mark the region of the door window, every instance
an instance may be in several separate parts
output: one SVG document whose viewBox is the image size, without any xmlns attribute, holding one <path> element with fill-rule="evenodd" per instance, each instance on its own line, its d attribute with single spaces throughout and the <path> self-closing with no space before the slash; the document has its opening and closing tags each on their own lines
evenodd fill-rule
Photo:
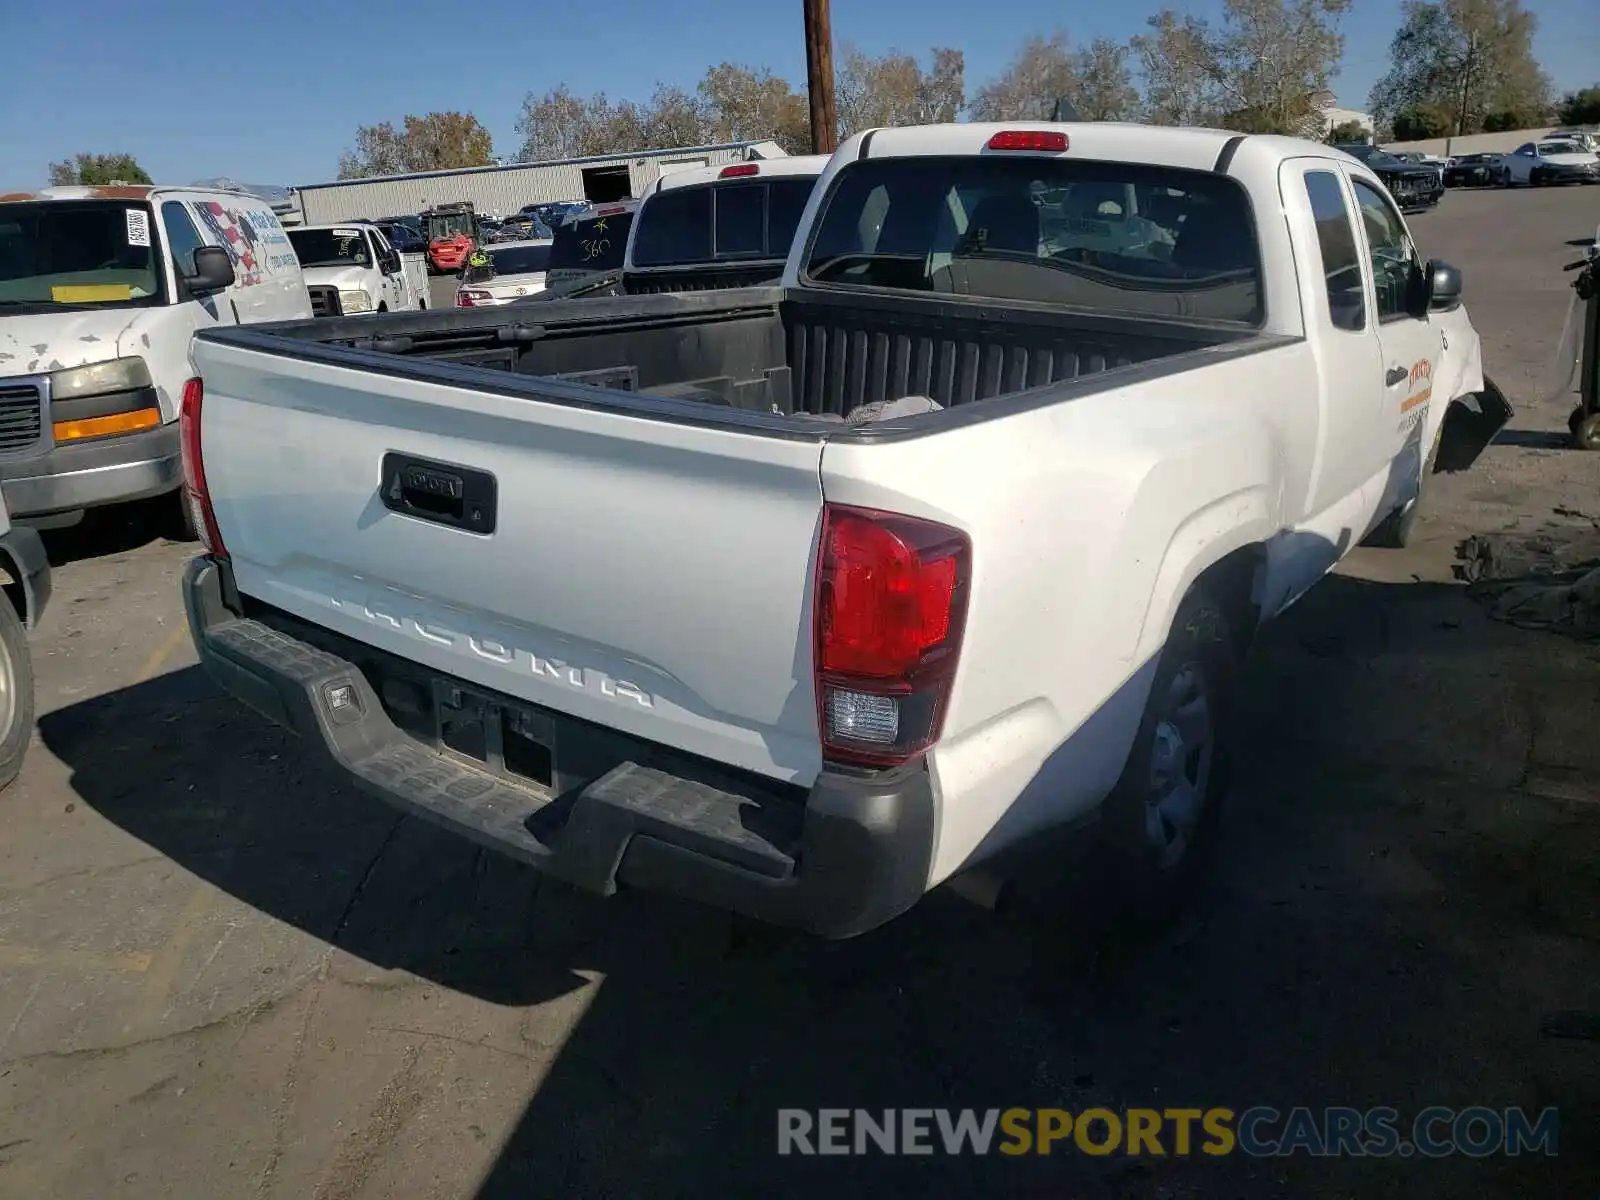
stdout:
<svg viewBox="0 0 1600 1200">
<path fill-rule="evenodd" d="M 184 204 L 179 201 L 166 201 L 162 207 L 162 219 L 168 243 L 179 278 L 195 275 L 194 250 L 207 244 L 200 235 Z"/>
<path fill-rule="evenodd" d="M 1420 275 L 1420 265 L 1416 251 L 1401 219 L 1386 195 L 1365 180 L 1355 179 L 1353 183 L 1367 239 L 1376 295 L 1376 308 L 1380 323 L 1409 316 L 1409 302 Z"/>
<path fill-rule="evenodd" d="M 1310 171 L 1305 174 L 1305 185 L 1315 222 L 1331 321 L 1335 328 L 1348 331 L 1361 331 L 1365 326 L 1365 297 L 1354 229 L 1343 189 L 1338 175 L 1331 171 Z"/>
</svg>

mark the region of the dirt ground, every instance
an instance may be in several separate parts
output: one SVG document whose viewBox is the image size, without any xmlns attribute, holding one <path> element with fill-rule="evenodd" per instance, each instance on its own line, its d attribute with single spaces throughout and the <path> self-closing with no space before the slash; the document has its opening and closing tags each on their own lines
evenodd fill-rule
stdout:
<svg viewBox="0 0 1600 1200">
<path fill-rule="evenodd" d="M 1456 193 L 1413 223 L 1426 251 L 1461 266 L 1490 371 L 1519 409 L 1510 429 L 1472 473 L 1439 482 L 1421 545 L 1405 552 L 1363 551 L 1267 633 L 1250 666 L 1243 755 L 1212 893 L 1172 935 L 1092 966 L 945 893 L 878 933 L 838 946 L 755 934 L 724 918 L 646 895 L 575 904 L 521 868 L 395 814 L 309 766 L 293 741 L 217 693 L 194 666 L 176 590 L 186 547 L 145 540 L 138 526 L 109 521 L 54 539 L 56 606 L 35 641 L 41 728 L 21 781 L 0 799 L 0 1197 L 582 1197 L 795 1196 L 1316 1197 L 1591 1196 L 1600 1173 L 1600 1043 L 1540 1032 L 1549 1014 L 1600 1006 L 1600 646 L 1494 624 L 1450 577 L 1454 545 L 1468 532 L 1580 537 L 1600 518 L 1600 458 L 1559 448 L 1568 405 L 1533 403 L 1570 294 L 1558 269 L 1600 219 L 1600 190 Z M 1562 1133 L 1556 1158 L 971 1158 L 778 1159 L 778 1107 L 1151 1106 L 1559 1107 Z"/>
</svg>

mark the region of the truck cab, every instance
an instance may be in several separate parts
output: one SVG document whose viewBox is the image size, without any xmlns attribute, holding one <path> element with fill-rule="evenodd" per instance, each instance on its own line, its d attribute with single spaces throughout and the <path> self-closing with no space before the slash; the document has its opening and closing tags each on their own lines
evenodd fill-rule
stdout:
<svg viewBox="0 0 1600 1200">
<path fill-rule="evenodd" d="M 299 226 L 288 231 L 288 236 L 300 260 L 314 316 L 335 316 L 425 309 L 428 289 L 426 269 L 421 255 L 403 255 L 392 246 L 377 226 L 359 221 L 346 224 Z"/>
<path fill-rule="evenodd" d="M 312 312 L 294 248 L 267 203 L 246 192 L 158 186 L 73 186 L 0 195 L 0 486 L 12 520 L 54 526 L 73 524 L 90 508 L 171 495 L 175 535 L 193 533 L 175 496 L 182 479 L 178 419 L 182 395 L 191 376 L 190 337 L 200 328 L 304 318 Z"/>
</svg>

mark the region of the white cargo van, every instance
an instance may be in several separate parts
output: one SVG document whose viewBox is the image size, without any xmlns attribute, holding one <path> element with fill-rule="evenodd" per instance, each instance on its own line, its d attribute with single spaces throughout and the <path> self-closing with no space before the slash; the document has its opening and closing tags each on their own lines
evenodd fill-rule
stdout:
<svg viewBox="0 0 1600 1200">
<path fill-rule="evenodd" d="M 37 525 L 71 525 L 88 508 L 173 494 L 174 536 L 191 534 L 177 492 L 182 474 L 178 416 L 186 383 L 194 376 L 188 346 L 198 328 L 310 317 L 310 303 L 296 254 L 267 203 L 250 193 L 159 186 L 76 186 L 0 195 L 0 488 L 11 517 Z"/>
</svg>

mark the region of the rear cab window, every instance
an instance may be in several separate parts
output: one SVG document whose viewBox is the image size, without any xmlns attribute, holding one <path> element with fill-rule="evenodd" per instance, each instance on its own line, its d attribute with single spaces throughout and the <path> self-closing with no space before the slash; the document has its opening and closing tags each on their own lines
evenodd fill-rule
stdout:
<svg viewBox="0 0 1600 1200">
<path fill-rule="evenodd" d="M 1264 318 L 1261 258 L 1248 194 L 1236 180 L 1206 172 L 1136 164 L 1039 158 L 956 156 L 870 160 L 844 167 L 823 203 L 802 275 L 808 284 L 910 291 L 1158 316 L 1188 317 L 1258 327 Z"/>
<path fill-rule="evenodd" d="M 601 272 L 618 270 L 622 267 L 629 233 L 635 214 L 630 210 L 618 213 L 566 220 L 555 230 L 549 260 L 549 270 Z"/>
<path fill-rule="evenodd" d="M 748 179 L 664 190 L 649 199 L 642 208 L 639 229 L 634 241 L 632 265 L 639 268 L 695 266 L 724 261 L 786 258 L 802 214 L 817 179 L 805 176 Z"/>
</svg>

